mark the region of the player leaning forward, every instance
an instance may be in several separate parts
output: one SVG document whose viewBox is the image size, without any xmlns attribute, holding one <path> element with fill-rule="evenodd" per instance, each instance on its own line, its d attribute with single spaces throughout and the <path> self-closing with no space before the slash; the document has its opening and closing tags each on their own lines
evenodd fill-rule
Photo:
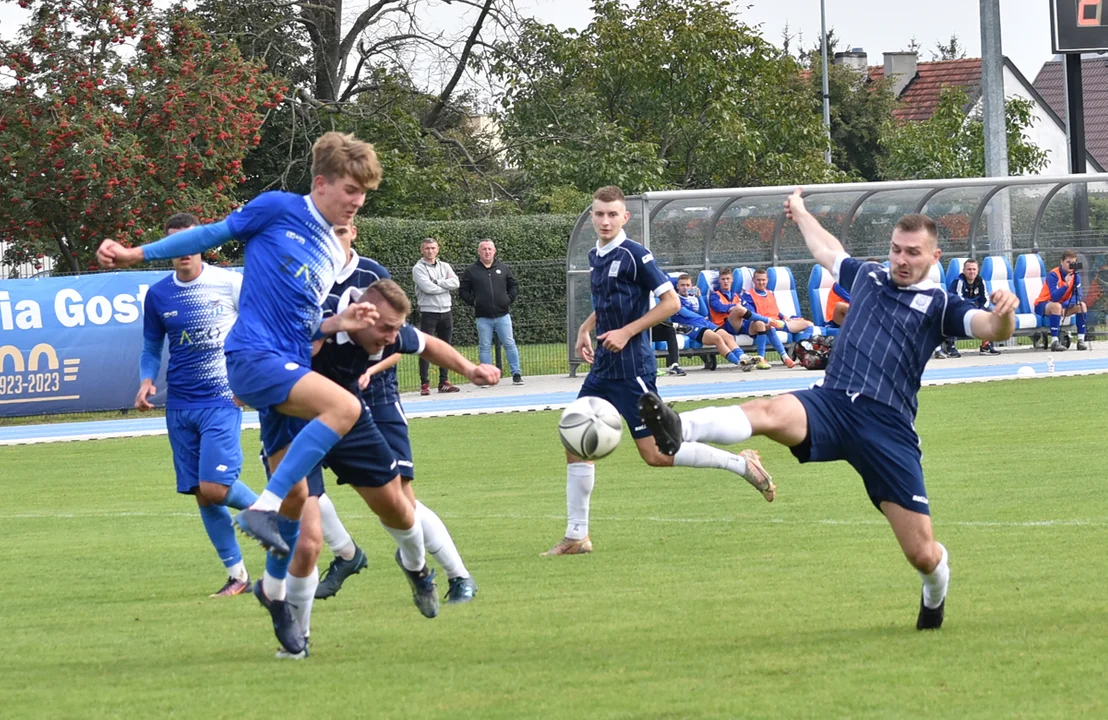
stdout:
<svg viewBox="0 0 1108 720">
<path fill-rule="evenodd" d="M 1007 340 L 1015 329 L 1016 295 L 1000 289 L 991 294 L 992 311 L 986 311 L 928 280 L 930 269 L 940 259 L 935 221 L 917 214 L 902 216 L 892 233 L 888 267 L 851 258 L 836 239 L 807 211 L 799 188 L 786 201 L 786 214 L 796 222 L 814 259 L 852 294 L 851 309 L 839 334 L 822 384 L 810 389 L 727 407 L 705 408 L 677 415 L 654 395 L 645 396 L 640 408 L 645 422 L 654 432 L 662 453 L 674 454 L 691 441 L 734 444 L 759 434 L 789 447 L 800 462 L 848 461 L 862 477 L 871 501 L 885 515 L 908 561 L 921 574 L 923 585 L 917 629 L 933 629 L 942 626 L 950 570 L 947 549 L 934 539 L 922 469 L 919 440 L 914 427 L 921 376 L 928 358 L 945 336 L 969 336 L 988 341 Z"/>
<path fill-rule="evenodd" d="M 626 420 L 641 457 L 648 465 L 661 467 L 678 466 L 726 469 L 745 478 L 769 500 L 774 498 L 774 485 L 762 468 L 755 450 L 745 450 L 739 456 L 701 443 L 689 443 L 679 452 L 661 453 L 650 430 L 639 419 L 639 399 L 656 389 L 656 361 L 649 340 L 649 329 L 676 313 L 680 304 L 670 279 L 658 267 L 651 253 L 643 246 L 627 238 L 622 228 L 630 218 L 622 190 L 612 185 L 595 191 L 590 217 L 599 238 L 596 247 L 589 252 L 591 296 L 594 311 L 579 328 L 576 349 L 579 356 L 593 365 L 577 397 L 596 397 L 609 401 Z M 593 551 L 589 531 L 589 500 L 595 483 L 595 465 L 567 451 L 567 527 L 565 537 L 543 555 L 550 556 L 583 554 Z M 594 353 L 590 333 L 595 327 L 598 346 Z M 650 294 L 657 297 L 657 304 L 650 309 Z"/>
</svg>

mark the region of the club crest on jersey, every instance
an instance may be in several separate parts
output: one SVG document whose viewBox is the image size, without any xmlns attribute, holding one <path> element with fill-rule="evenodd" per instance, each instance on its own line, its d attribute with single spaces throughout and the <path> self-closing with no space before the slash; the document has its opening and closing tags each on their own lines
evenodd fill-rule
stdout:
<svg viewBox="0 0 1108 720">
<path fill-rule="evenodd" d="M 292 231 L 286 231 L 286 237 L 295 241 L 302 245 L 306 244 L 306 239 L 300 235 Z"/>
<path fill-rule="evenodd" d="M 911 307 L 916 310 L 922 313 L 926 313 L 933 299 L 930 295 L 920 293 L 915 296 L 911 302 Z"/>
<path fill-rule="evenodd" d="M 644 265 L 654 260 L 652 253 L 648 253 L 643 256 L 642 261 Z"/>
<path fill-rule="evenodd" d="M 620 269 L 620 261 L 613 261 L 609 268 L 608 277 L 617 277 L 619 273 Z"/>
</svg>

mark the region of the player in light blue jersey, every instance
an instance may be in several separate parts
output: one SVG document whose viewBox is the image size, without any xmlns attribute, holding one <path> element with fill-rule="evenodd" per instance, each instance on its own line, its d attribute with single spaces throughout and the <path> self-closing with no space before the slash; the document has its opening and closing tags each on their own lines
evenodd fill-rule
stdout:
<svg viewBox="0 0 1108 720">
<path fill-rule="evenodd" d="M 132 266 L 146 260 L 177 257 L 209 249 L 234 238 L 245 244 L 245 266 L 239 318 L 225 341 L 228 382 L 236 397 L 255 408 L 276 410 L 263 415 L 263 422 L 285 423 L 291 417 L 309 421 L 296 436 L 258 501 L 235 517 L 237 526 L 270 550 L 261 584 L 255 584 L 255 595 L 272 614 L 276 635 L 288 652 L 301 653 L 303 637 L 285 601 L 287 567 L 299 530 L 299 520 L 307 493 L 305 477 L 361 416 L 362 403 L 348 391 L 310 370 L 312 338 L 365 327 L 373 323 L 377 311 L 368 303 L 354 303 L 341 314 L 322 322 L 321 303 L 347 260 L 333 226 L 350 224 L 365 200 L 366 192 L 379 186 L 382 171 L 372 146 L 351 136 L 329 131 L 312 146 L 312 192 L 306 196 L 280 192 L 265 192 L 223 221 L 193 228 L 140 248 L 128 248 L 108 239 L 98 249 L 98 261 L 105 268 Z"/>
<path fill-rule="evenodd" d="M 748 449 L 738 456 L 700 443 L 691 443 L 678 455 L 661 453 L 652 432 L 639 418 L 639 398 L 656 391 L 656 363 L 647 330 L 677 313 L 681 303 L 668 276 L 657 267 L 652 254 L 643 246 L 627 238 L 622 228 L 630 218 L 622 190 L 612 185 L 595 191 L 590 217 L 599 240 L 589 254 L 593 313 L 580 325 L 576 345 L 577 355 L 593 365 L 577 397 L 599 397 L 611 403 L 627 422 L 641 458 L 649 465 L 658 467 L 679 466 L 726 469 L 744 477 L 771 500 L 773 488 L 754 451 Z M 594 549 L 589 534 L 589 505 L 595 482 L 595 464 L 567 451 L 567 525 L 565 537 L 542 555 L 549 556 L 585 554 Z M 595 328 L 600 345 L 593 351 L 590 333 Z M 657 297 L 657 304 L 650 308 L 650 295 Z"/>
<path fill-rule="evenodd" d="M 170 340 L 167 374 L 166 422 L 176 475 L 178 492 L 195 496 L 204 527 L 228 573 L 225 585 L 210 597 L 233 596 L 250 590 L 251 586 L 227 507 L 243 509 L 256 500 L 256 494 L 239 480 L 242 463 L 240 439 L 242 411 L 235 403 L 228 384 L 223 344 L 225 338 L 237 318 L 242 277 L 238 273 L 204 264 L 198 254 L 173 259 L 174 273 L 151 286 L 144 300 L 144 347 L 140 362 L 140 387 L 134 406 L 141 411 L 151 409 L 165 339 Z M 168 236 L 198 224 L 196 217 L 182 212 L 166 220 L 165 231 Z"/>
<path fill-rule="evenodd" d="M 992 311 L 987 311 L 927 280 L 931 269 L 940 259 L 935 222 L 924 215 L 904 215 L 896 225 L 890 242 L 889 267 L 848 257 L 842 246 L 806 208 L 800 188 L 786 200 L 786 213 L 797 224 L 812 255 L 851 295 L 851 306 L 835 344 L 822 386 L 730 407 L 705 408 L 677 415 L 655 396 L 646 398 L 642 407 L 644 421 L 654 430 L 664 453 L 680 453 L 690 440 L 734 444 L 760 434 L 788 447 L 801 463 L 846 460 L 862 477 L 871 502 L 886 517 L 909 563 L 920 573 L 923 585 L 916 629 L 935 629 L 942 626 L 949 576 L 948 550 L 934 539 L 928 498 L 923 479 L 920 444 L 914 426 L 921 375 L 934 347 L 946 336 L 969 336 L 988 341 L 1007 340 L 1015 330 L 1016 295 L 1001 289 L 991 295 Z"/>
</svg>

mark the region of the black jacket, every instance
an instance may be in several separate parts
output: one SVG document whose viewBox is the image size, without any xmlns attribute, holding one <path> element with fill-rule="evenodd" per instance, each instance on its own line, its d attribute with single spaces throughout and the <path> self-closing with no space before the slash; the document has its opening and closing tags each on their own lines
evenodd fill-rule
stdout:
<svg viewBox="0 0 1108 720">
<path fill-rule="evenodd" d="M 967 300 L 971 301 L 979 308 L 988 308 L 988 295 L 983 281 L 980 275 L 976 277 L 973 283 L 969 283 L 964 274 L 959 274 L 953 292 Z"/>
<path fill-rule="evenodd" d="M 510 312 L 510 304 L 514 302 L 518 293 L 517 283 L 509 267 L 495 259 L 488 269 L 479 260 L 466 268 L 460 279 L 459 296 L 463 302 L 475 308 L 475 316 L 479 318 L 498 318 Z"/>
</svg>

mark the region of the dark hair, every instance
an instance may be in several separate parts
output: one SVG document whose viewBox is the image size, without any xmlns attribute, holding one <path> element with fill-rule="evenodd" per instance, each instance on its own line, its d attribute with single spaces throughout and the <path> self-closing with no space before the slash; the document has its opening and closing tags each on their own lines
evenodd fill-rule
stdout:
<svg viewBox="0 0 1108 720">
<path fill-rule="evenodd" d="M 718 277 L 729 276 L 733 275 L 732 269 L 724 267 L 726 268 L 721 268 L 718 272 Z"/>
<path fill-rule="evenodd" d="M 438 244 L 437 238 L 431 237 L 426 237 L 421 241 L 421 246 L 429 243 L 433 243 Z"/>
<path fill-rule="evenodd" d="M 678 276 L 677 280 L 679 281 L 683 280 L 687 280 L 686 279 L 691 281 L 691 276 L 686 273 L 682 273 Z"/>
<path fill-rule="evenodd" d="M 979 265 L 978 261 L 974 258 L 968 258 L 963 265 L 963 267 L 968 264 L 972 263 L 976 265 Z"/>
<path fill-rule="evenodd" d="M 594 192 L 593 199 L 603 202 L 626 202 L 624 192 L 617 186 L 603 186 Z"/>
<path fill-rule="evenodd" d="M 167 233 L 171 230 L 178 230 L 193 227 L 199 225 L 200 223 L 197 217 L 190 213 L 177 213 L 168 218 L 165 222 L 163 228 L 164 232 Z"/>
<path fill-rule="evenodd" d="M 391 279 L 380 279 L 368 286 L 362 296 L 364 302 L 366 293 L 373 292 L 380 297 L 395 310 L 402 313 L 406 317 L 411 311 L 410 302 L 401 286 Z"/>
<path fill-rule="evenodd" d="M 1063 261 L 1069 258 L 1077 259 L 1077 255 L 1076 251 L 1072 249 L 1067 249 L 1062 253 L 1061 260 Z"/>
<path fill-rule="evenodd" d="M 754 270 L 753 275 L 763 274 L 768 276 L 768 271 L 764 268 L 756 268 L 758 269 Z"/>
<path fill-rule="evenodd" d="M 923 214 L 913 213 L 901 217 L 896 224 L 896 229 L 905 232 L 916 232 L 922 230 L 926 232 L 930 237 L 937 239 L 938 233 L 935 221 L 929 217 Z"/>
</svg>

